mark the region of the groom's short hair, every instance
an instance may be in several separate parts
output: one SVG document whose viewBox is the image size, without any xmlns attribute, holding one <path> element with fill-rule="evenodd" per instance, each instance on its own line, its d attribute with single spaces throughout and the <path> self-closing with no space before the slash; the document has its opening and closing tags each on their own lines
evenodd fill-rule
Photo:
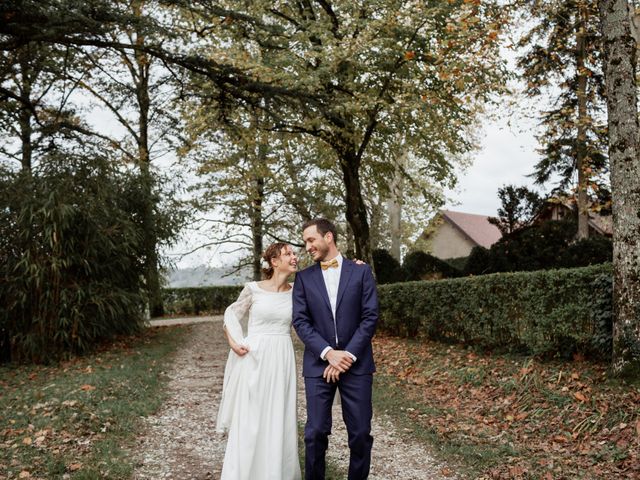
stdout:
<svg viewBox="0 0 640 480">
<path fill-rule="evenodd" d="M 317 230 L 320 234 L 324 236 L 327 232 L 331 232 L 333 236 L 334 243 L 337 243 L 338 238 L 336 228 L 334 224 L 330 221 L 324 218 L 316 218 L 308 221 L 304 223 L 302 229 L 303 231 L 309 227 L 315 225 Z"/>
</svg>

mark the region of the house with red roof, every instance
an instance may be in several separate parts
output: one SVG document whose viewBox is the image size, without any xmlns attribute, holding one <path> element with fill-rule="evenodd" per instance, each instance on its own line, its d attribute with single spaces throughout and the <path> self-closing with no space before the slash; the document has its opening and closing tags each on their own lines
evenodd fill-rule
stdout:
<svg viewBox="0 0 640 480">
<path fill-rule="evenodd" d="M 488 221 L 488 216 L 445 210 L 439 210 L 421 237 L 420 243 L 425 244 L 428 251 L 434 256 L 443 260 L 468 256 L 473 248 L 478 245 L 486 248 L 490 247 L 502 237 L 500 230 Z"/>
</svg>

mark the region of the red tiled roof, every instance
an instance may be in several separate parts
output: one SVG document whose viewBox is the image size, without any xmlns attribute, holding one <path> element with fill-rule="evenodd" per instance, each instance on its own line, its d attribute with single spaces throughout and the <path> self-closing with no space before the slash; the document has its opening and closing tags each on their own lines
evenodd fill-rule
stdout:
<svg viewBox="0 0 640 480">
<path fill-rule="evenodd" d="M 441 210 L 440 212 L 445 220 L 450 222 L 471 240 L 482 247 L 488 248 L 500 239 L 502 235 L 499 229 L 488 221 L 488 216 L 458 212 L 446 210 Z"/>
</svg>

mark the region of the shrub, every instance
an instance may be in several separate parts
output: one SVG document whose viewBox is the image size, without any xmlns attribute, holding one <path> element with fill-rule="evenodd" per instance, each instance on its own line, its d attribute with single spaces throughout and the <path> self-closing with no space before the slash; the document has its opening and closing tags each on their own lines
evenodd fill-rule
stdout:
<svg viewBox="0 0 640 480">
<path fill-rule="evenodd" d="M 489 250 L 481 246 L 477 246 L 472 249 L 464 267 L 463 270 L 464 275 L 483 275 L 491 272 L 490 269 L 491 262 Z"/>
<path fill-rule="evenodd" d="M 395 335 L 406 336 L 425 335 L 432 339 L 465 343 L 490 348 L 503 348 L 509 350 L 522 350 L 537 354 L 568 355 L 576 351 L 604 358 L 610 353 L 604 346 L 609 342 L 606 334 L 610 319 L 610 289 L 605 288 L 606 279 L 611 277 L 611 264 L 583 268 L 495 274 L 473 277 L 431 281 L 410 282 L 380 286 L 380 330 Z"/>
<path fill-rule="evenodd" d="M 548 221 L 541 224 L 522 228 L 503 237 L 488 250 L 481 247 L 475 247 L 471 252 L 463 271 L 467 275 L 477 275 L 500 272 L 529 271 L 557 268 L 572 268 L 610 262 L 612 258 L 612 245 L 610 240 L 604 237 L 598 236 L 576 242 L 574 240 L 577 229 L 576 223 L 572 218 L 560 221 Z"/>
<path fill-rule="evenodd" d="M 405 258 L 402 267 L 407 281 L 442 278 L 453 278 L 461 275 L 462 273 L 444 261 L 427 253 L 420 251 L 415 251 L 408 254 Z"/>
<path fill-rule="evenodd" d="M 445 262 L 460 272 L 463 272 L 467 263 L 469 257 L 467 256 L 465 257 L 458 257 L 454 258 L 444 259 Z"/>
<path fill-rule="evenodd" d="M 613 260 L 613 248 L 612 241 L 608 238 L 601 236 L 594 236 L 589 238 L 580 240 L 571 244 L 562 254 L 560 259 L 560 263 L 562 267 L 568 268 L 585 266 L 609 262 Z"/>
<path fill-rule="evenodd" d="M 0 170 L 0 296 L 2 303 L 0 314 L 0 345 L 4 351 L 3 356 L 18 361 L 46 362 L 75 353 L 85 352 L 98 342 L 117 334 L 135 332 L 143 326 L 144 297 L 143 290 L 143 263 L 140 231 L 133 222 L 131 204 L 136 178 L 119 171 L 107 158 L 68 155 L 45 158 L 39 167 L 28 173 Z"/>
<path fill-rule="evenodd" d="M 213 286 L 209 287 L 179 288 L 163 289 L 163 300 L 167 314 L 172 315 L 222 314 L 228 305 L 236 301 L 243 287 L 244 286 Z"/>
<path fill-rule="evenodd" d="M 387 250 L 381 249 L 375 249 L 372 254 L 376 274 L 377 282 L 380 284 L 395 283 L 403 280 L 404 274 L 400 264 Z"/>
</svg>

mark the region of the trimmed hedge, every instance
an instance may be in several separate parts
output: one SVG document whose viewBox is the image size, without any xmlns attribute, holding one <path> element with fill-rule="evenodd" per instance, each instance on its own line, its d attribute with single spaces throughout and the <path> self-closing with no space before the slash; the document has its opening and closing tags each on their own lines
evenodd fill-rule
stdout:
<svg viewBox="0 0 640 480">
<path fill-rule="evenodd" d="M 165 311 L 167 315 L 190 315 L 213 314 L 222 314 L 228 305 L 234 302 L 238 297 L 244 286 L 218 286 L 186 288 L 168 288 L 163 290 L 163 300 L 165 307 Z"/>
<path fill-rule="evenodd" d="M 410 337 L 424 335 L 435 340 L 458 342 L 490 348 L 524 351 L 536 354 L 550 354 L 570 357 L 576 351 L 604 359 L 610 354 L 610 331 L 611 282 L 612 268 L 610 263 L 582 268 L 528 272 L 504 273 L 445 280 L 410 282 L 379 286 L 380 298 L 380 317 L 379 330 L 395 335 Z"/>
<path fill-rule="evenodd" d="M 483 347 L 567 357 L 577 352 L 607 360 L 611 353 L 612 299 L 612 268 L 610 263 L 580 268 L 526 272 L 503 273 L 443 280 L 406 282 L 378 286 L 380 305 L 379 331 L 394 335 L 409 337 L 425 336 L 435 340 L 464 343 Z M 243 286 L 208 287 L 164 289 L 164 300 L 167 314 L 174 315 L 222 314 L 227 306 L 236 300 Z"/>
</svg>

